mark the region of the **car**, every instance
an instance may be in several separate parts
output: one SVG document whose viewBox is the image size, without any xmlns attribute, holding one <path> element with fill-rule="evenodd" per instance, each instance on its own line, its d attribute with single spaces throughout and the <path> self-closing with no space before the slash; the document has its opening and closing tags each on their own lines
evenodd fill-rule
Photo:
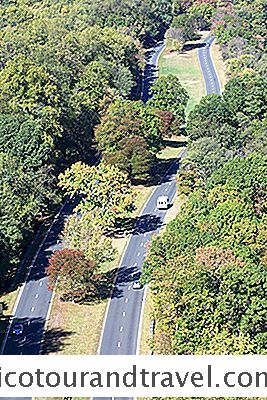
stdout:
<svg viewBox="0 0 267 400">
<path fill-rule="evenodd" d="M 13 327 L 12 331 L 14 335 L 18 336 L 23 334 L 23 325 L 19 323 L 15 323 Z"/>
<path fill-rule="evenodd" d="M 132 286 L 133 289 L 142 289 L 143 286 L 139 279 L 138 280 L 134 280 Z"/>
<path fill-rule="evenodd" d="M 167 210 L 170 206 L 170 204 L 168 196 L 159 196 L 157 200 L 157 207 L 159 210 L 164 209 L 162 210 Z"/>
<path fill-rule="evenodd" d="M 141 272 L 139 271 L 134 273 L 133 272 L 132 279 L 132 288 L 135 289 L 141 289 L 143 286 L 141 282 L 140 283 Z"/>
</svg>

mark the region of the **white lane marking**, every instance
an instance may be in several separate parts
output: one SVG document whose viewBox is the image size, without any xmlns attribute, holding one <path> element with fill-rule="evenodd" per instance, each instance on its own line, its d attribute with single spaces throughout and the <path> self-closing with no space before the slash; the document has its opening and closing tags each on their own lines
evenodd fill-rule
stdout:
<svg viewBox="0 0 267 400">
<path fill-rule="evenodd" d="M 43 284 L 42 280 L 39 284 L 41 287 Z"/>
<path fill-rule="evenodd" d="M 153 210 L 156 212 L 157 211 L 157 207 Z"/>
<path fill-rule="evenodd" d="M 117 347 L 120 348 L 121 346 L 121 342 L 118 342 Z"/>
<path fill-rule="evenodd" d="M 131 290 L 131 286 L 128 286 L 128 290 Z"/>
<path fill-rule="evenodd" d="M 168 188 L 166 188 L 165 190 L 167 193 L 168 189 Z"/>
<path fill-rule="evenodd" d="M 147 235 L 147 233 L 144 233 L 144 237 L 148 236 Z"/>
<path fill-rule="evenodd" d="M 140 256 L 140 252 L 138 252 L 137 254 L 138 258 Z"/>
<path fill-rule="evenodd" d="M 171 182 L 170 181 L 169 186 L 171 186 L 173 182 Z"/>
<path fill-rule="evenodd" d="M 36 300 L 39 296 L 39 294 L 36 294 L 35 296 Z"/>
<path fill-rule="evenodd" d="M 137 262 L 135 262 L 134 264 L 135 268 L 137 266 Z"/>
<path fill-rule="evenodd" d="M 142 241 L 140 245 L 142 248 L 144 244 Z"/>
<path fill-rule="evenodd" d="M 124 317 L 126 316 L 126 312 L 124 311 L 122 314 L 123 318 Z"/>
<path fill-rule="evenodd" d="M 122 332 L 124 328 L 123 327 L 122 325 L 120 328 L 120 332 Z"/>
<path fill-rule="evenodd" d="M 35 309 L 34 305 L 31 309 L 31 311 L 32 313 Z"/>
<path fill-rule="evenodd" d="M 128 303 L 129 299 L 127 297 L 125 300 L 126 305 Z"/>
</svg>

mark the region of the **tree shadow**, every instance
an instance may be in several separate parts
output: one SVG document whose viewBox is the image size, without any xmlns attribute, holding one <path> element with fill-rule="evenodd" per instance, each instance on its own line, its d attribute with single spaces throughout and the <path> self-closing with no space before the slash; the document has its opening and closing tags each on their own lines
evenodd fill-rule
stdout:
<svg viewBox="0 0 267 400">
<path fill-rule="evenodd" d="M 181 53 L 196 49 L 200 49 L 201 48 L 206 47 L 206 43 L 186 43 L 185 45 L 184 43 L 183 49 Z"/>
<path fill-rule="evenodd" d="M 113 299 L 122 297 L 123 289 L 124 287 L 129 285 L 129 283 L 133 281 L 133 276 L 137 271 L 137 267 L 135 266 L 121 266 L 119 270 L 117 275 L 116 280 L 113 291 L 111 297 Z"/>
<path fill-rule="evenodd" d="M 57 353 L 68 345 L 65 341 L 74 333 L 70 331 L 65 331 L 62 329 L 58 328 L 54 328 L 46 331 L 44 335 L 44 340 L 42 345 L 41 354 L 43 355 L 47 355 L 53 353 Z"/>
<path fill-rule="evenodd" d="M 28 355 L 32 355 L 39 354 L 42 340 L 45 323 L 45 319 L 38 317 L 33 318 L 25 317 L 18 317 L 13 319 L 11 325 L 4 351 L 4 355 L 21 355 L 19 354 Z M 19 334 L 15 334 L 13 330 L 16 324 L 22 326 L 22 332 Z"/>
<path fill-rule="evenodd" d="M 123 237 L 126 235 L 130 234 L 138 236 L 138 235 L 155 231 L 162 226 L 162 222 L 161 218 L 155 215 L 151 214 L 147 214 L 132 218 L 126 218 L 118 221 L 114 229 L 110 232 L 110 236 L 117 238 Z"/>
<path fill-rule="evenodd" d="M 163 142 L 163 146 L 166 147 L 177 148 L 181 148 L 186 146 L 189 144 L 185 141 L 173 140 L 164 139 Z"/>
</svg>

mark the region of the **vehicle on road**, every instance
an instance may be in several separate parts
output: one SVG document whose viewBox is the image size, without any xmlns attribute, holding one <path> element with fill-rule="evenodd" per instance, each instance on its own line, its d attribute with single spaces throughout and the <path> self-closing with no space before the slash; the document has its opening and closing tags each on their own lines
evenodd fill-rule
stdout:
<svg viewBox="0 0 267 400">
<path fill-rule="evenodd" d="M 133 289 L 142 289 L 143 286 L 139 279 L 135 280 L 134 279 L 132 286 Z"/>
<path fill-rule="evenodd" d="M 137 272 L 135 272 L 132 276 L 132 288 L 135 289 L 141 289 L 143 288 L 143 284 L 140 282 L 141 272 L 139 271 Z"/>
<path fill-rule="evenodd" d="M 157 208 L 159 209 L 163 209 L 165 210 L 169 208 L 170 204 L 168 196 L 159 196 L 157 200 Z"/>
<path fill-rule="evenodd" d="M 23 334 L 23 325 L 19 323 L 15 323 L 13 327 L 12 331 L 14 335 L 18 336 Z"/>
</svg>

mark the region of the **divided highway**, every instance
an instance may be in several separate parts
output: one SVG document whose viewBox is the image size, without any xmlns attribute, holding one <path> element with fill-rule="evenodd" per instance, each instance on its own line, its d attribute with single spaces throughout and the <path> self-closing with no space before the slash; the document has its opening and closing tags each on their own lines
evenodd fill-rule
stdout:
<svg viewBox="0 0 267 400">
<path fill-rule="evenodd" d="M 156 207 L 156 198 L 161 195 L 167 195 L 172 201 L 176 191 L 176 174 L 179 167 L 179 160 L 184 154 L 180 154 L 179 158 L 170 168 L 160 185 L 156 187 L 138 219 L 121 262 L 112 297 L 109 304 L 99 350 L 99 354 L 128 355 L 135 354 L 138 350 L 138 340 L 141 312 L 144 299 L 144 289 L 136 290 L 132 288 L 132 273 L 140 271 L 146 254 L 146 246 L 153 235 L 158 233 L 162 227 L 166 211 L 159 211 Z M 25 331 L 22 337 L 16 338 L 11 334 L 12 326 L 8 333 L 3 350 L 3 354 L 16 355 L 23 354 L 32 355 L 39 354 L 42 338 L 52 296 L 51 292 L 47 288 L 47 279 L 45 272 L 47 261 L 53 250 L 57 247 L 64 220 L 71 212 L 74 206 L 67 202 L 59 213 L 38 252 L 26 281 L 21 290 L 19 299 L 15 310 L 14 321 L 22 321 L 25 327 Z M 199 59 L 206 85 L 206 93 L 221 93 L 220 85 L 210 53 L 210 45 L 214 39 L 209 37 L 203 42 L 203 46 L 199 50 Z M 160 54 L 164 48 L 164 44 L 162 43 L 150 51 L 144 76 L 142 100 L 146 102 L 150 85 L 157 77 L 157 62 Z"/>
</svg>

